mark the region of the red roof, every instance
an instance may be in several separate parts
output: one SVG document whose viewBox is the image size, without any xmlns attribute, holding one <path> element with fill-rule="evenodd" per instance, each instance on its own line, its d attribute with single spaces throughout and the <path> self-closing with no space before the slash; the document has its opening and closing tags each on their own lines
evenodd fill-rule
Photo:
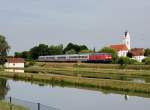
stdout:
<svg viewBox="0 0 150 110">
<path fill-rule="evenodd" d="M 135 49 L 131 49 L 131 52 L 133 56 L 144 56 L 144 49 L 142 48 L 133 48 Z"/>
<path fill-rule="evenodd" d="M 117 45 L 111 45 L 110 47 L 115 50 L 118 51 L 128 51 L 128 49 L 126 45 L 124 44 L 119 44 Z"/>
<path fill-rule="evenodd" d="M 25 62 L 23 58 L 6 58 L 6 61 L 9 63 L 24 63 Z"/>
</svg>

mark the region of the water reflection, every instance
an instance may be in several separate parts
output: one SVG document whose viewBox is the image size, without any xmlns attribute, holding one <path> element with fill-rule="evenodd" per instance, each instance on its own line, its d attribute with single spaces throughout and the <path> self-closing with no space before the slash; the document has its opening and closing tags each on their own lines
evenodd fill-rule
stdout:
<svg viewBox="0 0 150 110">
<path fill-rule="evenodd" d="M 4 95 L 7 95 L 7 93 L 9 90 L 9 86 L 6 79 L 0 78 L 0 99 L 2 99 L 6 96 Z"/>
<path fill-rule="evenodd" d="M 124 97 L 125 101 L 129 100 L 128 99 L 128 95 L 126 93 Z"/>
<path fill-rule="evenodd" d="M 11 72 L 20 73 L 24 73 L 24 70 L 22 69 L 5 69 L 6 72 Z"/>
<path fill-rule="evenodd" d="M 134 82 L 139 83 L 145 83 L 147 82 L 143 79 L 139 78 L 136 78 L 131 80 Z"/>
<path fill-rule="evenodd" d="M 150 110 L 149 101 L 150 101 L 148 98 L 136 97 L 132 97 L 132 95 L 142 96 L 143 95 L 144 97 L 144 94 L 133 94 L 131 91 L 130 93 L 121 91 L 106 90 L 102 90 L 94 88 L 81 87 L 73 85 L 66 84 L 64 83 L 62 84 L 53 82 L 51 86 L 50 82 L 46 84 L 37 82 L 31 82 L 33 83 L 21 81 L 8 80 L 11 89 L 10 90 L 7 95 L 7 96 L 11 96 L 17 98 L 34 102 L 41 102 L 41 103 L 46 105 L 51 106 L 58 108 L 62 110 L 121 110 Z M 63 85 L 63 87 L 59 87 L 62 86 Z M 130 96 L 130 101 L 129 99 Z"/>
<path fill-rule="evenodd" d="M 38 82 L 40 81 L 35 81 L 27 79 L 25 79 L 21 82 L 28 83 L 30 83 L 30 85 L 35 85 L 40 87 L 44 87 L 43 88 L 47 86 L 49 86 L 52 88 L 58 87 L 65 88 L 67 87 L 68 89 L 68 87 L 71 88 L 83 89 L 87 90 L 98 91 L 102 93 L 107 95 L 108 94 L 112 94 L 112 93 L 116 94 L 120 94 L 122 95 L 126 98 L 124 99 L 127 100 L 129 96 L 136 96 L 141 97 L 150 98 L 150 94 L 149 93 L 145 93 L 132 91 L 125 91 L 109 89 L 98 88 L 94 87 L 95 88 L 88 86 L 81 86 L 77 84 L 74 84 L 66 83 L 62 81 L 63 82 L 58 82 L 54 80 L 48 81 L 44 82 L 46 81 L 42 81 Z M 20 81 L 20 80 L 15 78 L 14 77 L 13 82 Z M 125 96 L 123 95 L 127 95 Z"/>
</svg>

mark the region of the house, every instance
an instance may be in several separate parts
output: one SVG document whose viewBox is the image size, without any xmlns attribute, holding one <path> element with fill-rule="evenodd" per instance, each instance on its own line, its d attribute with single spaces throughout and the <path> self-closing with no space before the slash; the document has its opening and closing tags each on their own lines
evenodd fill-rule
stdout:
<svg viewBox="0 0 150 110">
<path fill-rule="evenodd" d="M 140 62 L 143 62 L 141 61 L 145 58 L 144 53 L 144 49 L 142 48 L 133 48 L 133 50 L 132 48 L 130 52 L 132 56 L 132 59 L 134 59 Z"/>
<path fill-rule="evenodd" d="M 127 31 L 126 31 L 124 36 L 123 39 L 123 43 L 121 44 L 110 45 L 111 48 L 117 51 L 119 57 L 123 57 L 121 56 L 126 57 L 128 52 L 131 48 L 131 42 L 129 41 L 131 41 L 129 32 Z"/>
<path fill-rule="evenodd" d="M 11 57 L 13 58 L 6 58 L 6 63 L 4 64 L 5 68 L 8 68 L 4 71 L 15 72 L 24 72 L 23 67 L 24 69 L 24 62 L 25 62 L 23 58 L 15 58 Z"/>
</svg>

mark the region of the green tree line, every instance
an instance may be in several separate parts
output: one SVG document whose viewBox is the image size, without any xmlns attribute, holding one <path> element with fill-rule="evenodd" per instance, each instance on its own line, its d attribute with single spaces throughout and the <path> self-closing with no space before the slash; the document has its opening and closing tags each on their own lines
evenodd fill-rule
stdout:
<svg viewBox="0 0 150 110">
<path fill-rule="evenodd" d="M 72 54 L 87 53 L 92 52 L 91 49 L 90 51 L 86 45 L 79 45 L 71 43 L 70 43 L 64 48 L 62 44 L 58 45 L 49 45 L 51 46 L 44 44 L 40 44 L 37 46 L 35 46 L 28 51 L 19 52 L 15 52 L 15 57 L 20 57 L 24 58 L 28 60 L 36 60 L 39 56 L 50 55 L 59 55 L 68 54 Z"/>
<path fill-rule="evenodd" d="M 94 50 L 90 50 L 86 45 L 81 45 L 70 43 L 64 48 L 62 44 L 58 45 L 49 45 L 51 46 L 44 44 L 40 44 L 37 46 L 35 46 L 28 51 L 19 52 L 15 52 L 15 57 L 21 57 L 26 59 L 27 60 L 34 60 L 38 59 L 39 56 L 50 55 L 55 55 L 72 54 L 89 53 L 93 53 L 95 52 Z M 139 62 L 133 59 L 130 58 L 132 58 L 132 54 L 129 53 L 131 52 L 129 52 L 127 57 L 118 57 L 118 56 L 117 52 L 113 49 L 109 47 L 104 47 L 98 51 L 96 51 L 96 53 L 111 53 L 112 55 L 112 59 L 111 63 L 117 64 L 121 64 L 119 65 L 124 66 L 128 64 L 140 64 Z M 146 49 L 145 50 L 145 56 L 146 56 L 148 57 L 144 59 L 142 63 L 145 64 L 150 64 L 150 49 L 148 48 Z"/>
<path fill-rule="evenodd" d="M 37 46 L 32 47 L 32 48 L 27 51 L 19 52 L 15 52 L 15 55 L 13 56 L 18 57 L 25 58 L 27 60 L 36 60 L 39 56 L 50 55 L 54 55 L 71 54 L 88 53 L 94 53 L 95 51 L 95 49 L 91 50 L 85 45 L 80 45 L 72 43 L 68 43 L 68 45 L 64 47 L 62 44 L 58 45 L 52 45 L 40 44 Z M 138 62 L 130 58 L 131 56 L 132 58 L 132 54 L 129 52 L 127 57 L 121 57 L 119 58 L 116 51 L 113 49 L 109 47 L 105 47 L 95 52 L 100 53 L 111 53 L 112 55 L 112 63 L 118 63 L 122 65 L 131 64 L 137 64 Z M 0 65 L 3 65 L 10 49 L 10 47 L 5 37 L 6 36 L 0 35 Z M 150 48 L 146 48 L 148 49 L 145 49 L 145 53 L 144 54 L 146 57 L 143 61 L 144 64 L 150 64 Z"/>
</svg>

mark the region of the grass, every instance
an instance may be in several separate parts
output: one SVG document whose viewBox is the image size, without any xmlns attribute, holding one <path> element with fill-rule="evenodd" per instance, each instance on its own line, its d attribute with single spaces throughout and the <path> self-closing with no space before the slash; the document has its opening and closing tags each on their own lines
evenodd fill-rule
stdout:
<svg viewBox="0 0 150 110">
<path fill-rule="evenodd" d="M 12 105 L 6 102 L 2 101 L 0 101 L 0 110 L 10 110 L 11 107 L 13 108 L 11 110 L 29 110 L 25 108 L 20 106 L 14 105 Z"/>
<path fill-rule="evenodd" d="M 130 67 L 130 69 L 119 69 L 119 65 L 109 64 L 95 64 L 75 63 L 47 63 L 39 62 L 34 65 L 34 66 L 26 68 L 25 69 L 26 73 L 20 73 L 22 74 L 14 73 L 10 73 L 1 71 L 0 74 L 1 77 L 5 77 L 9 78 L 20 79 L 30 81 L 35 81 L 53 84 L 64 85 L 73 85 L 78 87 L 91 88 L 104 90 L 115 91 L 120 91 L 124 93 L 128 93 L 145 94 L 150 94 L 150 66 L 142 65 L 141 69 L 139 69 L 140 65 L 130 65 L 128 68 Z M 139 83 L 133 82 L 130 80 L 135 78 L 139 78 L 143 79 L 147 82 L 145 83 Z M 150 95 L 146 95 L 144 96 L 148 96 Z M 138 68 L 138 70 L 135 69 Z M 136 68 L 134 67 L 137 66 Z"/>
<path fill-rule="evenodd" d="M 120 91 L 133 92 L 150 93 L 150 84 L 146 83 L 147 84 L 131 82 L 127 81 L 116 80 L 108 79 L 98 79 L 90 78 L 76 77 L 70 76 L 58 75 L 42 74 L 25 73 L 21 74 L 11 73 L 1 72 L 0 75 L 1 77 L 5 77 L 17 79 L 20 79 L 32 81 L 38 81 L 50 83 L 64 83 L 71 84 L 83 87 L 87 87 L 103 89 Z"/>
<path fill-rule="evenodd" d="M 150 71 L 148 70 L 131 70 L 123 69 L 125 70 L 119 69 L 111 69 L 95 68 L 90 68 L 74 67 L 67 67 L 63 66 L 63 67 L 34 67 L 26 68 L 25 71 L 31 73 L 43 73 L 43 74 L 45 73 L 62 75 L 73 76 L 77 76 L 91 78 L 106 79 L 123 80 L 127 80 L 127 81 L 131 80 L 135 78 L 143 79 L 147 82 L 150 82 Z"/>
<path fill-rule="evenodd" d="M 63 66 L 68 67 L 75 67 L 90 68 L 98 68 L 109 69 L 113 69 L 111 68 L 116 69 L 121 69 L 120 65 L 118 64 L 102 64 L 98 63 L 100 64 L 88 63 L 64 63 L 50 62 L 37 62 L 34 64 L 38 66 L 51 67 L 65 67 Z M 128 65 L 124 68 L 126 69 L 139 70 L 150 70 L 150 65 L 144 65 L 140 64 L 142 65 L 138 64 L 140 65 L 136 64 L 138 65 Z"/>
</svg>

